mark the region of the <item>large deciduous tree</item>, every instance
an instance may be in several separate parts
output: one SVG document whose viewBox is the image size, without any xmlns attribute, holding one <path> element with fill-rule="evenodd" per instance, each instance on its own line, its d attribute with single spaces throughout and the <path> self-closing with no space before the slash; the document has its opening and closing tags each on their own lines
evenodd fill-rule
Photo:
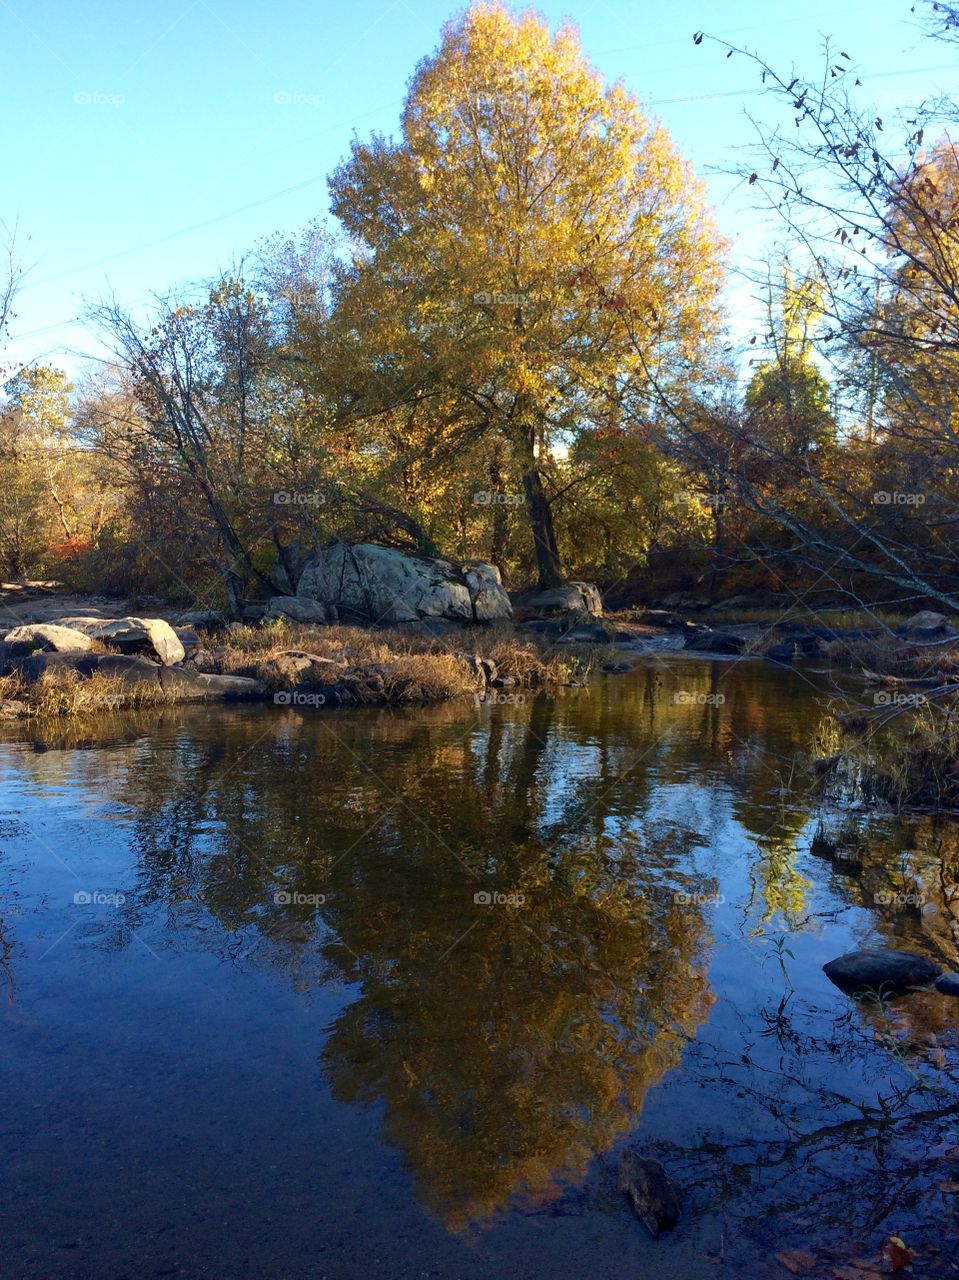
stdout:
<svg viewBox="0 0 959 1280">
<path fill-rule="evenodd" d="M 473 7 L 445 27 L 439 49 L 420 64 L 410 86 L 399 139 L 358 142 L 331 180 L 333 208 L 356 245 L 355 257 L 339 278 L 334 333 L 327 329 L 322 340 L 338 360 L 345 410 L 358 414 L 402 415 L 416 452 L 437 462 L 479 447 L 521 479 L 542 586 L 561 581 L 563 567 L 554 519 L 553 463 L 607 415 L 609 388 L 655 376 L 662 384 L 684 379 L 714 334 L 722 248 L 696 179 L 666 134 L 619 84 L 607 85 L 585 59 L 573 28 L 554 32 L 534 13 L 515 15 L 497 3 Z"/>
</svg>

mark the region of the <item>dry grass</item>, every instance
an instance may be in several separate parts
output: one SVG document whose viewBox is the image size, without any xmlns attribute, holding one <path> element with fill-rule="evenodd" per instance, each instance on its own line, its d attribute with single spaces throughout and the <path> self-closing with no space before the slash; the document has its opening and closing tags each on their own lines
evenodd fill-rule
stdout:
<svg viewBox="0 0 959 1280">
<path fill-rule="evenodd" d="M 124 707 L 150 706 L 175 701 L 175 692 L 163 689 L 159 683 L 144 682 L 133 684 L 96 672 L 85 678 L 72 671 L 45 672 L 36 682 L 26 681 L 16 673 L 0 677 L 0 704 L 13 704 L 12 715 L 42 717 L 72 716 Z"/>
<path fill-rule="evenodd" d="M 874 639 L 836 640 L 827 645 L 826 656 L 832 665 L 844 669 L 868 671 L 901 679 L 932 679 L 959 672 L 959 643 L 954 636 L 943 640 L 917 644 L 892 637 L 881 636 Z"/>
<path fill-rule="evenodd" d="M 953 700 L 952 705 L 930 704 L 917 710 L 909 709 L 880 727 L 868 726 L 856 736 L 847 739 L 843 754 L 857 765 L 862 787 L 869 798 L 888 802 L 898 811 L 959 811 L 959 708 Z"/>
<path fill-rule="evenodd" d="M 337 664 L 329 679 L 351 679 L 375 668 L 384 679 L 389 701 L 440 700 L 475 692 L 481 683 L 468 660 L 470 656 L 495 662 L 498 674 L 525 688 L 565 683 L 588 673 L 596 658 L 559 651 L 535 637 L 518 636 L 509 628 L 494 628 L 433 636 L 397 628 L 373 631 L 351 626 L 313 627 L 280 620 L 262 627 L 231 627 L 225 638 L 210 634 L 202 638 L 203 647 L 213 654 L 215 669 L 224 674 L 259 676 L 284 688 L 282 681 L 271 681 L 265 667 L 270 663 L 277 663 L 292 650 L 311 654 Z M 424 694 L 420 699 L 403 696 L 402 690 L 418 685 Z"/>
</svg>

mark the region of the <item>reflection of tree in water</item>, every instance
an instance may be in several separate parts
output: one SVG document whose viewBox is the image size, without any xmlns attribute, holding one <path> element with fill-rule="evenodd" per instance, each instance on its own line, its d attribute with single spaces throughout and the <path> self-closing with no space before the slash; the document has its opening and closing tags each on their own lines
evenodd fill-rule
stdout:
<svg viewBox="0 0 959 1280">
<path fill-rule="evenodd" d="M 342 1100 L 383 1102 L 387 1134 L 411 1163 L 425 1202 L 450 1226 L 490 1215 L 515 1192 L 542 1200 L 635 1125 L 646 1093 L 678 1058 L 710 1006 L 700 958 L 707 939 L 700 909 L 675 906 L 662 878 L 684 883 L 675 842 L 602 836 L 617 774 L 596 743 L 572 766 L 573 744 L 556 747 L 553 701 L 539 697 L 514 718 L 477 723 L 439 716 L 335 722 L 329 729 L 279 717 L 263 738 L 228 720 L 212 742 L 185 735 L 127 768 L 119 799 L 131 808 L 143 879 L 130 905 L 134 925 L 161 902 L 177 921 L 221 950 L 288 968 L 300 987 L 332 975 L 357 985 L 359 994 L 334 1023 L 321 1059 Z M 638 807 L 650 783 L 639 769 L 624 784 Z M 322 905 L 273 903 L 276 892 L 326 898 Z M 476 903 L 482 892 L 522 895 L 522 903 Z M 203 921 L 208 911 L 219 927 L 215 935 Z"/>
<path fill-rule="evenodd" d="M 405 889 L 407 868 L 391 863 L 377 870 L 375 886 L 354 882 L 346 892 L 334 894 L 331 922 L 355 956 L 349 973 L 362 984 L 362 996 L 336 1020 L 323 1056 L 338 1098 L 385 1102 L 387 1132 L 408 1157 L 429 1206 L 451 1225 L 485 1217 L 519 1190 L 535 1199 L 549 1196 L 559 1177 L 580 1178 L 590 1157 L 608 1148 L 636 1123 L 646 1091 L 672 1066 L 709 1007 L 704 977 L 694 962 L 702 940 L 702 923 L 679 909 L 636 896 L 597 849 L 566 856 L 560 869 L 549 845 L 513 846 L 499 861 L 502 888 L 524 894 L 523 905 L 473 905 L 471 884 L 443 855 L 425 844 L 415 854 L 429 882 L 425 901 L 411 902 Z M 384 895 L 394 909 L 373 916 Z"/>
<path fill-rule="evenodd" d="M 323 717 L 219 712 L 206 732 L 193 717 L 127 749 L 112 761 L 105 789 L 131 811 L 142 878 L 125 909 L 136 928 L 144 923 L 230 956 L 282 970 L 302 991 L 330 978 L 356 984 L 357 996 L 334 1022 L 322 1058 L 338 1098 L 383 1105 L 386 1132 L 411 1163 L 426 1203 L 453 1226 L 491 1213 L 517 1191 L 541 1201 L 634 1126 L 645 1096 L 674 1062 L 707 1014 L 710 1000 L 701 968 L 708 937 L 700 908 L 673 906 L 672 889 L 695 888 L 695 853 L 715 823 L 736 819 L 759 853 L 748 870 L 765 920 L 779 912 L 795 923 L 806 909 L 795 862 L 809 814 L 779 792 L 783 762 L 807 747 L 809 731 L 790 700 L 771 696 L 772 678 L 754 667 L 717 685 L 715 669 L 705 665 L 683 678 L 685 688 L 725 692 L 726 702 L 675 704 L 668 672 L 479 717 L 454 708 L 404 714 Z M 938 1072 L 927 1035 L 956 1060 L 939 1005 L 895 1005 L 900 1047 L 856 1010 L 834 1027 L 795 998 L 757 1019 L 743 1011 L 744 1043 L 713 1049 L 701 1038 L 688 1047 L 683 1069 L 731 1106 L 701 1151 L 677 1149 L 674 1158 L 717 1204 L 728 1186 L 749 1190 L 754 1206 L 799 1213 L 807 1200 L 824 1219 L 869 1223 L 893 1193 L 917 1203 L 929 1182 L 928 1143 L 957 1119 L 910 1071 Z M 930 926 L 874 907 L 874 884 L 889 882 L 891 837 L 881 839 L 857 868 L 845 863 L 830 875 L 842 897 L 872 908 L 892 946 L 930 938 Z M 927 885 L 948 872 L 950 851 L 926 843 L 909 868 Z M 870 1097 L 844 1096 L 834 1077 L 839 1066 L 860 1061 Z M 473 894 L 481 890 L 524 895 L 524 904 L 476 906 Z M 687 807 L 686 781 L 698 787 L 711 807 L 704 823 Z M 276 891 L 326 896 L 324 904 L 275 905 Z M 653 822 L 648 815 L 672 786 L 679 801 Z"/>
</svg>

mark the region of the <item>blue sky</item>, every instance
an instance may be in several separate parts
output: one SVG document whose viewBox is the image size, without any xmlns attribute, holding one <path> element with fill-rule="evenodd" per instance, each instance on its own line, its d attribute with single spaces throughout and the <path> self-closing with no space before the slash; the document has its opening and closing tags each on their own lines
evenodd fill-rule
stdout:
<svg viewBox="0 0 959 1280">
<path fill-rule="evenodd" d="M 349 4 L 295 0 L 173 0 L 164 6 L 117 0 L 0 0 L 2 155 L 0 219 L 19 225 L 20 249 L 28 269 L 5 362 L 45 360 L 79 373 L 83 354 L 102 350 L 77 319 L 85 303 L 111 292 L 131 307 L 144 306 L 151 292 L 214 275 L 270 232 L 296 230 L 327 211 L 326 175 L 346 153 L 353 133 L 395 132 L 405 87 L 416 62 L 436 46 L 442 24 L 459 7 L 437 0 L 354 0 Z M 907 0 L 849 0 L 793 6 L 771 0 L 566 0 L 537 6 L 553 23 L 567 16 L 579 25 L 586 54 L 611 79 L 619 78 L 656 112 L 709 183 L 720 220 L 742 262 L 757 250 L 763 235 L 744 190 L 717 169 L 732 165 L 753 136 L 746 110 L 761 115 L 767 107 L 748 62 L 691 39 L 696 29 L 746 45 L 787 69 L 819 67 L 823 35 L 830 34 L 862 70 L 865 88 L 886 114 L 937 91 L 957 90 L 948 47 L 924 40 Z"/>
</svg>

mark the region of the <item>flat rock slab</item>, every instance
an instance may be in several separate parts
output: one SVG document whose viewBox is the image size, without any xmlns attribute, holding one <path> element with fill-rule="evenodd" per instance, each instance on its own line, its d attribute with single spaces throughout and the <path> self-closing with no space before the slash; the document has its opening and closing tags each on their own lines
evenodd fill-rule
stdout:
<svg viewBox="0 0 959 1280">
<path fill-rule="evenodd" d="M 93 647 L 93 639 L 82 631 L 65 625 L 49 624 L 29 624 L 17 627 L 6 634 L 4 642 L 14 654 L 35 652 L 39 650 L 61 652 L 87 652 Z"/>
<path fill-rule="evenodd" d="M 24 678 L 32 682 L 40 679 L 45 675 L 64 675 L 72 673 L 81 678 L 87 678 L 95 674 L 101 674 L 128 685 L 143 683 L 157 683 L 160 666 L 144 657 L 125 655 L 90 653 L 84 654 L 46 653 L 19 660 L 15 665 Z"/>
<path fill-rule="evenodd" d="M 83 680 L 97 673 L 115 680 L 120 687 L 118 697 L 123 700 L 122 689 L 140 685 L 157 685 L 175 701 L 228 701 L 260 699 L 266 695 L 266 688 L 261 681 L 250 678 L 194 672 L 178 667 L 165 667 L 141 655 L 103 654 L 96 653 L 82 654 L 47 653 L 24 658 L 15 663 L 16 668 L 28 681 L 36 681 L 46 674 L 74 674 Z"/>
<path fill-rule="evenodd" d="M 266 695 L 266 686 L 260 681 L 252 678 L 195 672 L 176 667 L 168 667 L 159 669 L 159 681 L 164 690 L 170 693 L 177 702 L 235 701 L 260 699 Z"/>
<path fill-rule="evenodd" d="M 102 623 L 88 629 L 88 633 L 107 644 L 126 652 L 148 651 L 156 655 L 163 664 L 169 666 L 182 662 L 185 656 L 185 648 L 169 623 L 162 619 L 154 618 L 129 617 Z"/>
<path fill-rule="evenodd" d="M 908 952 L 880 949 L 865 949 L 844 955 L 822 966 L 826 975 L 836 986 L 850 994 L 897 993 L 930 986 L 940 975 L 940 968 L 925 957 Z"/>
</svg>

